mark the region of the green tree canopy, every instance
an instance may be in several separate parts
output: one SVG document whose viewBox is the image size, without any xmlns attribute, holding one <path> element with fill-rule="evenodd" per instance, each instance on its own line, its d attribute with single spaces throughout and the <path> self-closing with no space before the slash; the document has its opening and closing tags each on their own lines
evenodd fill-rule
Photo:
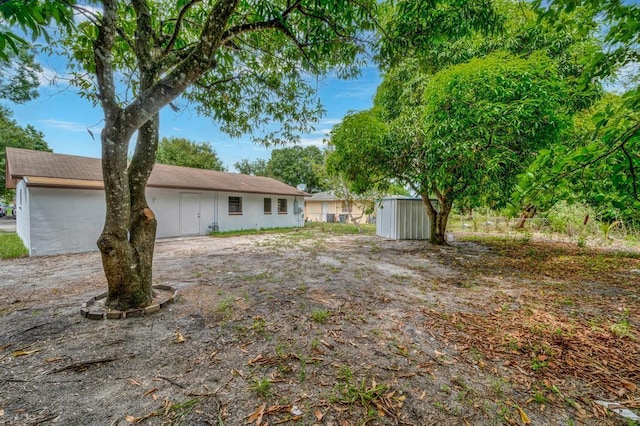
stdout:
<svg viewBox="0 0 640 426">
<path fill-rule="evenodd" d="M 324 159 L 324 155 L 321 149 L 315 146 L 294 146 L 272 150 L 269 160 L 260 159 L 253 161 L 245 159 L 235 163 L 234 166 L 240 173 L 262 176 L 272 177 L 295 187 L 301 184 L 306 185 L 306 191 L 311 192 L 317 192 L 327 189 L 326 184 L 323 179 Z"/>
<path fill-rule="evenodd" d="M 279 149 L 275 149 L 271 152 L 271 156 L 267 164 L 266 173 L 269 176 L 282 181 L 294 187 L 300 184 L 306 185 L 306 191 L 311 192 L 323 191 L 326 187 L 324 182 L 321 182 L 317 172 L 317 167 L 324 167 L 324 156 L 321 150 L 315 146 L 293 146 Z"/>
<path fill-rule="evenodd" d="M 205 142 L 194 142 L 184 138 L 171 137 L 161 139 L 158 146 L 157 158 L 157 162 L 163 164 L 167 164 L 204 169 L 222 171 L 226 170 L 218 156 L 209 143 Z"/>
<path fill-rule="evenodd" d="M 558 74 L 555 64 L 545 56 L 537 54 L 524 59 L 505 54 L 495 54 L 446 69 L 436 74 L 426 86 L 420 115 L 405 115 L 410 120 L 418 120 L 416 127 L 420 133 L 403 135 L 404 120 L 400 120 L 393 129 L 395 142 L 407 141 L 395 156 L 408 166 L 417 158 L 422 166 L 414 181 L 428 183 L 419 193 L 427 189 L 446 198 L 453 197 L 464 207 L 484 205 L 498 206 L 505 203 L 510 195 L 518 172 L 531 162 L 539 149 L 549 146 L 567 124 L 567 118 L 563 111 L 562 105 L 568 90 Z"/>
<path fill-rule="evenodd" d="M 339 182 L 355 193 L 363 193 L 377 190 L 384 192 L 390 182 L 388 178 L 392 173 L 393 166 L 390 162 L 390 154 L 383 143 L 388 131 L 388 126 L 380 117 L 380 109 L 348 113 L 341 122 L 333 128 L 329 136 L 329 153 L 327 159 L 327 171 L 330 176 L 338 177 Z"/>
<path fill-rule="evenodd" d="M 0 168 L 3 172 L 0 175 L 0 199 L 6 192 L 6 177 L 4 171 L 6 168 L 6 148 L 9 147 L 29 149 L 44 151 L 51 151 L 45 140 L 43 134 L 30 125 L 23 127 L 18 124 L 15 120 L 11 118 L 11 113 L 5 106 L 0 106 Z"/>
<path fill-rule="evenodd" d="M 35 61 L 33 52 L 29 42 L 14 31 L 17 26 L 23 32 L 31 36 L 33 40 L 42 37 L 48 42 L 49 38 L 47 27 L 53 22 L 68 28 L 73 24 L 73 12 L 72 7 L 76 0 L 1 0 L 0 5 L 0 98 L 20 103 L 33 99 L 37 96 L 37 88 L 39 84 L 38 75 L 42 68 Z"/>
<path fill-rule="evenodd" d="M 525 173 L 521 175 L 514 197 L 517 204 L 535 203 L 543 209 L 560 200 L 585 202 L 594 207 L 604 220 L 611 221 L 618 219 L 633 220 L 640 220 L 640 209 L 638 173 L 637 163 L 640 159 L 640 138 L 634 130 L 640 118 L 638 113 L 622 107 L 623 97 L 607 93 L 598 103 L 574 116 L 574 126 L 571 132 L 547 149 L 541 151 Z M 601 125 L 605 117 L 613 117 L 613 122 Z"/>
<path fill-rule="evenodd" d="M 605 209 L 612 206 L 628 217 L 637 217 L 637 212 L 640 208 L 640 185 L 638 163 L 640 159 L 640 14 L 640 6 L 634 2 L 582 0 L 554 0 L 548 3 L 537 1 L 541 22 L 578 33 L 588 31 L 590 27 L 583 27 L 566 18 L 567 14 L 579 9 L 598 26 L 596 33 L 600 38 L 604 49 L 582 59 L 585 69 L 578 80 L 584 87 L 594 81 L 623 81 L 621 98 L 609 96 L 594 109 L 587 109 L 577 116 L 577 131 L 573 140 L 563 142 L 542 153 L 527 174 L 523 175 L 517 200 L 527 199 L 536 196 L 545 201 L 557 195 L 575 190 L 577 195 L 590 202 L 604 203 Z"/>
<path fill-rule="evenodd" d="M 537 151 L 551 144 L 566 125 L 563 103 L 567 96 L 568 90 L 553 61 L 540 52 L 523 58 L 505 53 L 498 53 L 446 68 L 432 76 L 420 71 L 420 67 L 397 69 L 386 75 L 376 97 L 377 109 L 351 115 L 331 135 L 335 151 L 330 162 L 332 168 L 340 167 L 360 185 L 360 191 L 375 182 L 377 176 L 397 179 L 410 187 L 421 196 L 432 221 L 432 242 L 443 243 L 448 215 L 455 200 L 465 207 L 484 205 L 500 206 L 508 201 L 517 175 L 532 161 Z M 403 74 L 402 84 L 397 84 L 397 74 Z M 431 203 L 431 197 L 437 197 L 438 205 Z"/>
<path fill-rule="evenodd" d="M 382 2 L 379 31 L 380 35 L 377 48 L 377 60 L 385 70 L 395 67 L 407 57 L 419 58 L 425 62 L 433 51 L 444 56 L 454 40 L 466 39 L 474 33 L 490 34 L 501 29 L 503 17 L 497 13 L 494 0 L 444 0 L 427 2 L 411 0 L 391 0 Z"/>
<path fill-rule="evenodd" d="M 243 159 L 235 163 L 234 162 L 234 167 L 239 173 L 244 174 L 258 176 L 267 176 L 267 161 L 263 159 L 258 159 L 251 161 L 248 159 Z"/>
<path fill-rule="evenodd" d="M 18 103 L 22 103 L 36 98 L 38 95 L 37 89 L 40 83 L 38 77 L 38 73 L 42 70 L 39 64 L 35 62 L 35 59 L 32 52 L 22 46 L 17 46 L 18 54 L 11 50 L 7 51 L 4 56 L 0 56 L 0 98 Z"/>
<path fill-rule="evenodd" d="M 25 33 L 31 35 L 33 40 L 42 37 L 48 42 L 50 41 L 47 29 L 50 24 L 54 22 L 68 29 L 73 26 L 73 11 L 72 7 L 76 4 L 76 0 L 0 0 L 0 7 L 0 49 L 0 59 L 8 60 L 12 54 L 20 54 L 29 43 L 13 30 L 17 26 Z"/>
</svg>

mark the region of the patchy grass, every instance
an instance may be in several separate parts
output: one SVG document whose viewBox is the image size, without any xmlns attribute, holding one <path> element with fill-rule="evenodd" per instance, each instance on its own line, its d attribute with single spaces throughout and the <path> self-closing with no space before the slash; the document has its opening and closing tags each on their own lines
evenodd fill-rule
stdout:
<svg viewBox="0 0 640 426">
<path fill-rule="evenodd" d="M 355 225 L 347 223 L 346 224 L 340 223 L 328 223 L 312 222 L 308 222 L 304 225 L 306 229 L 311 229 L 318 230 L 324 233 L 339 235 L 345 235 L 358 234 L 358 231 Z M 362 235 L 375 235 L 375 225 L 368 224 L 361 225 Z"/>
<path fill-rule="evenodd" d="M 0 233 L 0 258 L 5 259 L 24 257 L 28 255 L 28 251 L 16 233 Z"/>
<path fill-rule="evenodd" d="M 283 234 L 295 232 L 300 228 L 262 228 L 260 229 L 248 229 L 229 231 L 214 231 L 209 233 L 209 236 L 217 238 L 223 238 L 239 236 L 252 235 L 279 234 Z"/>
<path fill-rule="evenodd" d="M 318 323 L 323 324 L 327 322 L 331 315 L 329 311 L 325 309 L 315 309 L 311 314 L 311 320 L 314 322 Z"/>
<path fill-rule="evenodd" d="M 222 232 L 218 231 L 211 232 L 209 235 L 216 238 L 221 238 L 250 235 L 283 234 L 291 236 L 295 235 L 301 238 L 307 238 L 315 234 L 321 233 L 328 235 L 346 235 L 359 234 L 356 226 L 352 224 L 311 222 L 306 222 L 304 227 L 296 228 L 272 228 L 248 229 Z M 361 225 L 362 235 L 375 235 L 375 225 L 367 224 Z"/>
</svg>

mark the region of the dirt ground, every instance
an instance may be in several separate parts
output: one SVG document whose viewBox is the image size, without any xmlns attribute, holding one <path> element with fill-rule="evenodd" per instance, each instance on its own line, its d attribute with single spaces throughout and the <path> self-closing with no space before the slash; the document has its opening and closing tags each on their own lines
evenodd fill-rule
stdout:
<svg viewBox="0 0 640 426">
<path fill-rule="evenodd" d="M 629 424 L 594 401 L 616 402 L 639 413 L 640 401 L 640 255 L 547 242 L 464 238 L 448 247 L 435 247 L 420 241 L 388 241 L 375 236 L 339 235 L 317 229 L 281 234 L 219 238 L 204 237 L 159 241 L 156 250 L 154 282 L 179 288 L 176 304 L 147 317 L 97 322 L 80 318 L 81 303 L 107 289 L 98 253 L 0 260 L 0 425 L 123 425 L 127 424 L 244 425 L 358 425 Z"/>
</svg>

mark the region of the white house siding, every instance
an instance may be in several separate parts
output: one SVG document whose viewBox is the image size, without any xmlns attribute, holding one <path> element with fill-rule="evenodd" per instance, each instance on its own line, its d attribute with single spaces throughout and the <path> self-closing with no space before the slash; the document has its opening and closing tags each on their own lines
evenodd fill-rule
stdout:
<svg viewBox="0 0 640 426">
<path fill-rule="evenodd" d="M 304 201 L 303 197 L 258 194 L 236 193 L 219 193 L 218 202 L 218 230 L 223 232 L 235 230 L 286 227 L 299 227 L 304 225 L 303 213 L 304 211 Z M 229 214 L 229 197 L 242 197 L 242 214 Z M 278 213 L 278 198 L 287 199 L 287 214 L 282 214 Z M 271 198 L 272 207 L 271 214 L 264 214 L 264 198 Z M 298 213 L 294 212 L 294 207 L 297 201 Z"/>
<path fill-rule="evenodd" d="M 31 243 L 30 254 L 34 256 L 64 253 L 73 253 L 97 250 L 96 242 L 103 228 L 105 215 L 104 191 L 93 190 L 46 188 L 30 187 L 28 193 L 29 209 L 31 213 L 30 224 Z"/>
<path fill-rule="evenodd" d="M 102 190 L 25 187 L 22 180 L 18 185 L 17 192 L 23 190 L 23 205 L 18 204 L 17 232 L 33 256 L 84 252 L 97 250 L 96 242 L 103 228 L 106 211 L 104 194 Z M 210 191 L 197 191 L 155 188 L 147 188 L 146 194 L 148 202 L 158 221 L 156 238 L 175 237 L 183 235 L 181 228 L 181 194 L 191 198 L 199 198 L 199 217 L 196 218 L 198 231 L 189 235 L 206 235 L 216 224 L 219 231 L 281 227 L 290 227 L 303 226 L 304 201 L 302 197 L 238 193 L 226 193 Z M 228 196 L 242 197 L 243 210 L 241 215 L 228 215 Z M 277 198 L 287 198 L 287 214 L 277 214 Z M 264 197 L 272 198 L 272 213 L 268 215 L 264 214 Z M 294 207 L 297 200 L 299 213 L 294 215 Z"/>
<path fill-rule="evenodd" d="M 430 219 L 427 214 L 421 199 L 386 198 L 380 204 L 377 210 L 376 229 L 376 234 L 382 237 L 399 240 L 409 240 L 413 239 L 418 240 L 429 239 L 431 231 L 430 223 Z"/>
<path fill-rule="evenodd" d="M 179 207 L 179 191 L 154 188 L 147 188 L 146 193 L 148 205 L 154 213 L 158 222 L 156 234 L 157 238 L 180 236 Z"/>
<path fill-rule="evenodd" d="M 25 182 L 21 180 L 17 185 L 16 190 L 16 231 L 31 255 L 30 215 L 28 192 Z"/>
</svg>

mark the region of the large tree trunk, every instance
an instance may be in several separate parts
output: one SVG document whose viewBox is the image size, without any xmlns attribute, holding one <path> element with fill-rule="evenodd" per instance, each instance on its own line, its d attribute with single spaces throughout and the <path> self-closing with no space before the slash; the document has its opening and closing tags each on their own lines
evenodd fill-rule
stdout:
<svg viewBox="0 0 640 426">
<path fill-rule="evenodd" d="M 158 137 L 158 114 L 139 129 L 136 151 L 129 166 L 126 166 L 128 141 L 116 131 L 105 127 L 103 134 L 103 171 L 108 214 L 105 219 L 105 225 L 98 242 L 108 286 L 107 305 L 114 308 L 123 309 L 144 307 L 152 301 L 152 264 L 157 222 L 153 213 L 147 204 L 145 188 L 155 160 Z"/>
<path fill-rule="evenodd" d="M 446 228 L 452 205 L 452 201 L 448 198 L 437 192 L 438 199 L 440 204 L 438 210 L 432 204 L 428 193 L 424 192 L 421 196 L 424 206 L 430 219 L 431 232 L 430 239 L 430 243 L 437 245 L 446 245 Z"/>
<path fill-rule="evenodd" d="M 130 216 L 131 210 L 127 161 L 127 150 L 129 139 L 121 130 L 122 113 L 115 119 L 108 115 L 102 134 L 102 153 L 103 179 L 105 188 L 106 212 L 105 225 L 97 243 L 102 256 L 103 266 L 108 284 L 108 297 L 107 302 L 109 306 L 121 308 L 143 306 L 148 300 L 148 296 L 132 289 L 137 288 L 138 276 L 138 266 L 134 259 L 131 247 L 128 242 L 130 227 Z"/>
</svg>

